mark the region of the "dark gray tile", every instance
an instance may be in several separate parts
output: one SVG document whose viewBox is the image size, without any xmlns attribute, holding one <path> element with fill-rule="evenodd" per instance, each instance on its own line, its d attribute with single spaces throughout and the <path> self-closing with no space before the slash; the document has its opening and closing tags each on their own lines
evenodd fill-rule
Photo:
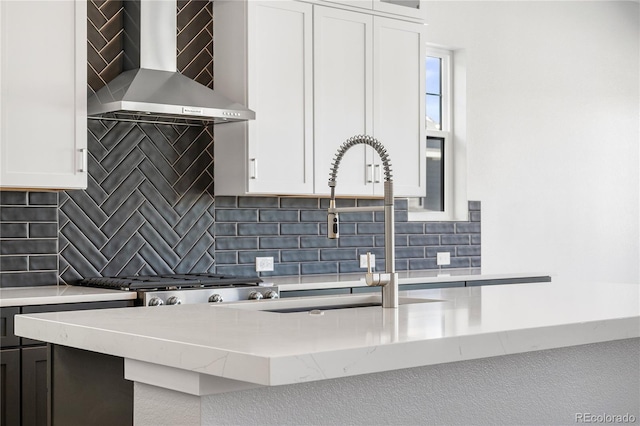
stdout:
<svg viewBox="0 0 640 426">
<path fill-rule="evenodd" d="M 53 239 L 26 239 L 21 240 L 3 240 L 0 246 L 0 255 L 6 255 L 33 254 L 53 254 L 57 253 L 57 240 Z"/>
<path fill-rule="evenodd" d="M 408 246 L 407 239 L 407 235 L 397 235 L 396 233 L 395 238 L 395 246 L 398 247 Z M 386 244 L 385 243 L 384 235 L 377 235 L 373 238 L 375 238 L 375 246 L 378 247 L 382 247 Z"/>
<path fill-rule="evenodd" d="M 360 268 L 359 263 L 359 261 L 341 261 L 343 262 L 339 262 L 339 270 L 338 268 L 339 273 L 351 273 L 362 272 L 363 274 L 367 271 L 363 268 Z M 380 270 L 377 267 L 376 270 Z"/>
<path fill-rule="evenodd" d="M 397 247 L 396 250 L 396 258 L 423 258 L 425 253 L 424 248 L 420 247 Z"/>
<path fill-rule="evenodd" d="M 408 235 L 408 244 L 411 246 L 418 246 L 439 245 L 440 243 L 440 235 Z"/>
<path fill-rule="evenodd" d="M 354 258 L 354 259 L 359 261 L 359 257 L 361 255 L 366 255 L 368 252 L 376 256 L 376 260 L 383 259 L 384 257 L 384 249 L 383 247 L 380 247 L 376 248 L 361 248 L 357 249 L 357 255 L 358 257 Z"/>
<path fill-rule="evenodd" d="M 57 272 L 18 272 L 14 273 L 0 273 L 0 287 L 25 287 L 32 286 L 55 285 L 58 283 Z"/>
<path fill-rule="evenodd" d="M 456 255 L 459 256 L 480 256 L 481 252 L 481 247 L 476 245 L 471 245 L 469 246 L 458 246 L 456 250 Z"/>
<path fill-rule="evenodd" d="M 219 236 L 233 236 L 237 235 L 237 223 L 225 223 L 215 222 L 214 227 L 214 235 Z"/>
<path fill-rule="evenodd" d="M 215 267 L 216 273 L 220 274 L 224 274 L 240 276 L 256 276 L 255 267 L 252 265 L 221 265 Z"/>
<path fill-rule="evenodd" d="M 356 205 L 356 201 L 355 199 L 345 198 L 337 198 L 336 201 L 336 207 L 355 207 Z M 320 208 L 325 210 L 328 209 L 330 201 L 329 197 L 325 197 L 327 198 L 320 198 Z"/>
<path fill-rule="evenodd" d="M 299 214 L 297 210 L 286 210 L 261 209 L 259 212 L 259 221 L 264 222 L 298 222 L 299 218 Z"/>
<path fill-rule="evenodd" d="M 0 256 L 0 272 L 15 271 L 28 271 L 28 256 Z"/>
<path fill-rule="evenodd" d="M 395 223 L 395 232 L 399 234 L 424 234 L 424 227 L 423 223 L 419 222 L 408 222 L 404 223 Z"/>
<path fill-rule="evenodd" d="M 333 262 L 313 262 L 309 263 L 300 263 L 300 271 L 302 275 L 313 274 L 334 274 L 338 272 L 338 267 L 337 263 Z"/>
<path fill-rule="evenodd" d="M 27 192 L 21 191 L 0 191 L 0 205 L 4 206 L 15 205 L 27 205 Z"/>
<path fill-rule="evenodd" d="M 354 212 L 352 213 L 340 213 L 340 219 L 342 223 L 349 222 L 353 222 L 357 223 L 364 222 L 373 222 L 373 212 Z"/>
<path fill-rule="evenodd" d="M 57 222 L 57 208 L 53 207 L 33 207 L 3 207 L 0 211 L 0 220 L 4 222 Z"/>
<path fill-rule="evenodd" d="M 451 256 L 451 257 L 455 256 L 455 251 L 456 247 L 454 246 L 432 246 L 430 247 L 426 247 L 425 249 L 425 253 L 426 257 L 433 257 L 435 258 L 439 252 L 449 252 Z"/>
<path fill-rule="evenodd" d="M 481 257 L 471 257 L 471 267 L 477 268 L 481 267 Z"/>
<path fill-rule="evenodd" d="M 55 223 L 30 223 L 28 227 L 29 238 L 56 238 L 58 235 L 58 225 Z"/>
<path fill-rule="evenodd" d="M 251 264 L 255 265 L 255 257 L 271 257 L 274 259 L 274 263 L 280 262 L 280 252 L 276 250 L 256 250 L 252 251 L 238 251 L 238 263 L 243 264 Z"/>
<path fill-rule="evenodd" d="M 480 233 L 481 231 L 481 226 L 480 222 L 474 222 L 470 223 L 460 222 L 461 223 L 456 223 L 455 230 L 456 228 L 456 233 Z"/>
<path fill-rule="evenodd" d="M 473 234 L 475 235 L 471 235 L 471 244 L 477 244 L 477 245 L 481 244 L 481 235 L 479 234 Z"/>
<path fill-rule="evenodd" d="M 216 222 L 257 222 L 258 218 L 258 209 L 216 209 L 215 216 Z"/>
<path fill-rule="evenodd" d="M 426 234 L 444 234 L 455 233 L 455 224 L 451 222 L 428 222 L 424 224 Z"/>
<path fill-rule="evenodd" d="M 373 247 L 374 243 L 374 240 L 373 236 L 344 236 L 339 239 L 338 247 Z"/>
<path fill-rule="evenodd" d="M 404 210 L 408 210 L 408 199 L 404 198 L 396 198 L 394 201 L 394 209 L 396 210 L 396 214 L 397 214 L 399 209 L 401 211 Z"/>
<path fill-rule="evenodd" d="M 298 250 L 282 250 L 280 253 L 282 263 L 283 262 L 302 262 L 319 261 L 319 252 L 317 249 L 307 250 L 300 249 Z"/>
<path fill-rule="evenodd" d="M 230 250 L 253 249 L 258 249 L 258 237 L 245 237 L 241 238 L 235 237 L 217 237 L 215 241 L 215 246 L 216 250 Z"/>
<path fill-rule="evenodd" d="M 29 256 L 29 270 L 33 271 L 42 270 L 52 270 L 57 271 L 58 267 L 58 255 L 52 255 L 50 256 Z"/>
<path fill-rule="evenodd" d="M 232 196 L 216 196 L 214 201 L 217 208 L 221 208 L 225 207 L 230 208 L 237 208 L 238 206 L 238 197 Z"/>
<path fill-rule="evenodd" d="M 278 235 L 279 229 L 279 225 L 276 223 L 239 223 L 237 226 L 238 236 L 251 236 L 274 235 Z"/>
<path fill-rule="evenodd" d="M 215 254 L 215 260 L 216 264 L 238 264 L 238 251 L 217 251 Z"/>
<path fill-rule="evenodd" d="M 268 272 L 261 272 L 262 277 L 277 276 L 283 276 L 300 275 L 300 263 L 275 263 L 274 266 L 274 271 Z M 268 281 L 267 279 L 263 279 L 264 281 Z"/>
<path fill-rule="evenodd" d="M 319 225 L 311 223 L 284 223 L 280 225 L 280 231 L 281 235 L 318 235 Z"/>
<path fill-rule="evenodd" d="M 278 197 L 238 197 L 238 206 L 241 208 L 253 207 L 262 208 L 278 208 Z"/>
<path fill-rule="evenodd" d="M 312 222 L 323 223 L 327 221 L 327 214 L 326 210 L 300 210 L 300 222 Z"/>
<path fill-rule="evenodd" d="M 325 236 L 300 236 L 300 248 L 333 248 L 337 247 L 339 240 L 330 239 Z"/>
<path fill-rule="evenodd" d="M 451 261 L 450 265 L 441 265 L 442 269 L 463 268 L 467 268 L 471 266 L 471 263 L 470 258 L 466 257 L 451 257 Z"/>
<path fill-rule="evenodd" d="M 349 249 L 326 249 L 320 250 L 320 260 L 325 261 L 350 260 L 358 260 L 356 248 L 351 248 Z"/>
<path fill-rule="evenodd" d="M 396 271 L 404 271 L 409 270 L 409 260 L 401 259 L 396 259 L 395 265 Z"/>
<path fill-rule="evenodd" d="M 299 244 L 298 237 L 260 237 L 259 240 L 259 249 L 285 249 L 298 248 Z"/>
<path fill-rule="evenodd" d="M 428 258 L 426 259 L 409 259 L 409 269 L 412 270 L 435 269 L 439 269 L 435 258 Z"/>
<path fill-rule="evenodd" d="M 0 239 L 9 238 L 28 238 L 28 223 L 0 223 Z M 57 228 L 57 227 L 54 223 L 53 226 Z"/>
<path fill-rule="evenodd" d="M 357 234 L 384 234 L 384 223 L 357 223 Z"/>
<path fill-rule="evenodd" d="M 319 200 L 316 198 L 307 198 L 285 197 L 280 198 L 280 206 L 283 208 L 311 209 L 319 209 Z"/>
<path fill-rule="evenodd" d="M 481 209 L 481 202 L 479 201 L 469 201 L 468 203 L 468 207 L 470 211 L 480 211 Z"/>
<path fill-rule="evenodd" d="M 28 192 L 28 205 L 42 205 L 57 206 L 58 202 L 58 194 L 55 192 Z"/>
<path fill-rule="evenodd" d="M 472 222 L 480 222 L 481 220 L 481 212 L 479 211 L 470 211 L 469 214 L 469 220 Z"/>
<path fill-rule="evenodd" d="M 357 201 L 357 205 L 358 207 L 379 206 L 383 206 L 384 204 L 384 200 L 382 199 L 358 199 Z"/>
<path fill-rule="evenodd" d="M 470 235 L 462 234 L 447 234 L 441 236 L 441 244 L 446 245 L 466 245 L 470 244 Z"/>
</svg>

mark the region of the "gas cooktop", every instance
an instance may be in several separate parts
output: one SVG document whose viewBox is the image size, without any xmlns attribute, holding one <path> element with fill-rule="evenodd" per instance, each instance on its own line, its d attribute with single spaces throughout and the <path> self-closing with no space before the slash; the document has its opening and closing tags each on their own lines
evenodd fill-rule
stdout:
<svg viewBox="0 0 640 426">
<path fill-rule="evenodd" d="M 254 276 L 237 276 L 217 274 L 199 273 L 194 274 L 167 274 L 151 276 L 107 277 L 95 277 L 83 279 L 76 284 L 78 285 L 123 290 L 127 290 L 176 289 L 196 288 L 207 287 L 233 287 L 254 286 L 262 282 L 261 278 Z"/>
</svg>

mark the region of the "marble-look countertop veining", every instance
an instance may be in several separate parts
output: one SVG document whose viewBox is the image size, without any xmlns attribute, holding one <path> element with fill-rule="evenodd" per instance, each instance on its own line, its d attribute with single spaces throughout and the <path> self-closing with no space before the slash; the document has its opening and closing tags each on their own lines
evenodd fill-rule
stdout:
<svg viewBox="0 0 640 426">
<path fill-rule="evenodd" d="M 640 337 L 640 285 L 557 281 L 552 283 L 540 283 L 452 288 L 403 292 L 400 296 L 426 299 L 423 303 L 403 304 L 396 310 L 377 306 L 323 311 L 322 316 L 308 312 L 280 313 L 255 310 L 259 307 L 286 307 L 299 301 L 348 300 L 357 296 L 349 295 L 326 298 L 291 298 L 273 301 L 247 301 L 231 303 L 144 307 L 22 315 L 16 316 L 15 332 L 21 336 L 125 358 L 125 377 L 134 380 L 161 380 L 152 384 L 173 388 L 178 376 L 183 373 L 208 378 L 234 383 L 269 385 L 289 384 L 450 362 L 629 338 Z M 198 384 L 192 393 L 210 392 Z"/>
<path fill-rule="evenodd" d="M 56 304 L 111 301 L 136 299 L 136 292 L 132 292 L 76 286 L 60 285 L 54 285 L 50 286 L 16 287 L 0 288 L 0 307 L 24 306 Z"/>
<path fill-rule="evenodd" d="M 399 284 L 415 284 L 438 283 L 502 279 L 541 277 L 549 276 L 549 274 L 537 272 L 525 273 L 483 273 L 480 268 L 457 268 L 455 269 L 398 271 Z M 315 275 L 289 276 L 263 277 L 263 281 L 271 282 L 279 287 L 280 291 L 310 290 L 351 287 L 365 287 L 364 275 L 366 270 L 361 273 L 333 274 Z"/>
</svg>

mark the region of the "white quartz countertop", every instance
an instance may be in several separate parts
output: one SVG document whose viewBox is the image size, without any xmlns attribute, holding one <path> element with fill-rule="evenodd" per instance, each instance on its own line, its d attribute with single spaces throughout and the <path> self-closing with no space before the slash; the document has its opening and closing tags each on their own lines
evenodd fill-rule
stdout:
<svg viewBox="0 0 640 426">
<path fill-rule="evenodd" d="M 18 335 L 67 346 L 124 357 L 126 367 L 137 363 L 151 368 L 149 376 L 165 377 L 153 372 L 153 366 L 230 381 L 266 385 L 290 384 L 398 369 L 636 337 L 640 337 L 640 286 L 633 284 L 597 284 L 559 282 L 452 288 L 403 292 L 400 297 L 425 298 L 423 303 L 403 304 L 396 310 L 376 306 L 325 311 L 320 315 L 307 312 L 279 313 L 254 310 L 259 307 L 286 307 L 299 301 L 347 299 L 357 297 L 352 295 L 311 298 L 290 298 L 273 301 L 248 301 L 229 303 L 126 308 L 24 315 L 16 316 L 15 330 Z"/>
<path fill-rule="evenodd" d="M 136 292 L 131 292 L 87 287 L 62 285 L 58 286 L 14 287 L 0 289 L 0 307 L 24 306 L 39 305 L 73 303 L 111 301 L 124 300 L 131 300 L 136 298 Z"/>
<path fill-rule="evenodd" d="M 416 284 L 487 280 L 517 278 L 545 277 L 550 275 L 538 272 L 522 273 L 483 273 L 480 268 L 456 268 L 458 269 L 398 271 L 399 284 Z M 365 270 L 361 273 L 335 274 L 296 276 L 262 277 L 264 282 L 271 282 L 279 287 L 280 291 L 310 290 L 351 287 L 362 287 L 366 286 L 364 279 Z"/>
</svg>

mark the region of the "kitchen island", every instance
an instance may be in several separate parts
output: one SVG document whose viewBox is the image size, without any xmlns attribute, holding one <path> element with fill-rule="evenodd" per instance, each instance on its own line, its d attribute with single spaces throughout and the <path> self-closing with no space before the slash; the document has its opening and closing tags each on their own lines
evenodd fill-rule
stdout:
<svg viewBox="0 0 640 426">
<path fill-rule="evenodd" d="M 363 424 L 494 423 L 515 424 L 538 423 L 574 423 L 579 413 L 639 416 L 640 286 L 632 284 L 591 284 L 558 282 L 424 290 L 400 294 L 406 301 L 396 310 L 376 306 L 286 313 L 264 311 L 294 306 L 295 298 L 278 301 L 252 301 L 223 304 L 125 308 L 96 311 L 24 315 L 16 317 L 16 334 L 64 346 L 124 358 L 124 377 L 134 382 L 134 424 L 255 424 L 346 423 Z M 334 296 L 323 301 L 355 301 L 354 296 Z"/>
</svg>

